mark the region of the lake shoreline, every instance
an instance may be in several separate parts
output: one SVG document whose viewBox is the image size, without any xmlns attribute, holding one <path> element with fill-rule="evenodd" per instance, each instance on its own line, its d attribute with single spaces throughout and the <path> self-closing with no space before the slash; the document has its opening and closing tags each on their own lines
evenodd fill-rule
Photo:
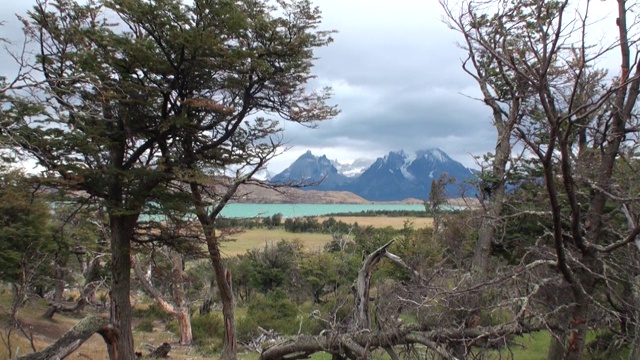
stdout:
<svg viewBox="0 0 640 360">
<path fill-rule="evenodd" d="M 425 211 L 424 203 L 414 204 L 399 203 L 357 204 L 329 204 L 325 203 L 319 204 L 308 203 L 302 204 L 273 203 L 269 204 L 265 203 L 244 203 L 234 202 L 226 205 L 220 214 L 227 218 L 247 218 L 270 217 L 276 214 L 280 214 L 285 218 L 308 217 L 314 217 L 325 216 L 331 214 L 357 214 L 369 211 L 375 212 L 390 211 Z M 464 207 L 457 205 L 450 205 L 452 210 L 462 210 Z"/>
</svg>

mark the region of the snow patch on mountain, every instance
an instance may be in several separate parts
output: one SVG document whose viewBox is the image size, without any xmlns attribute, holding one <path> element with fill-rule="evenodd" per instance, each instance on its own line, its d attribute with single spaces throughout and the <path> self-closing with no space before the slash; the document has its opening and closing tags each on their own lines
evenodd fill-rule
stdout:
<svg viewBox="0 0 640 360">
<path fill-rule="evenodd" d="M 365 159 L 357 159 L 350 163 L 340 163 L 336 158 L 335 160 L 331 160 L 331 164 L 336 168 L 339 173 L 349 178 L 354 178 L 360 175 L 368 168 L 373 164 L 373 160 Z"/>
</svg>

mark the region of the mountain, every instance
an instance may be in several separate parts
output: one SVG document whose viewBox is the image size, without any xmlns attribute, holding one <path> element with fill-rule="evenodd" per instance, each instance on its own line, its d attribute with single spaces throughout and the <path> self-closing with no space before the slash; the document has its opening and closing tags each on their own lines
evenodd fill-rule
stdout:
<svg viewBox="0 0 640 360">
<path fill-rule="evenodd" d="M 334 159 L 336 160 L 331 160 L 332 165 L 334 165 L 339 173 L 349 178 L 353 178 L 357 177 L 363 173 L 372 163 L 372 161 L 368 159 L 357 159 L 350 163 L 340 163 L 338 159 Z"/>
<path fill-rule="evenodd" d="M 427 199 L 430 193 L 432 180 L 438 180 L 442 174 L 455 178 L 456 184 L 446 186 L 447 195 L 454 198 L 462 196 L 459 184 L 474 177 L 472 171 L 460 163 L 452 159 L 443 151 L 439 149 L 420 150 L 413 154 L 408 154 L 403 151 L 389 153 L 385 156 L 377 159 L 375 163 L 352 182 L 347 185 L 346 189 L 364 198 L 374 201 L 394 201 L 409 198 Z"/>
<path fill-rule="evenodd" d="M 304 189 L 309 190 L 336 190 L 343 186 L 349 182 L 349 178 L 339 173 L 337 169 L 325 155 L 318 157 L 312 154 L 310 150 L 294 161 L 288 168 L 271 178 L 270 182 L 274 184 L 285 185 L 305 185 Z"/>
<path fill-rule="evenodd" d="M 365 170 L 358 174 L 363 167 L 364 163 L 340 164 L 337 160 L 329 161 L 326 156 L 316 157 L 309 151 L 296 160 L 291 166 L 271 179 L 271 183 L 282 184 L 315 183 L 311 186 L 302 189 L 333 191 L 346 191 L 351 192 L 369 201 L 399 201 L 410 198 L 421 199 L 427 199 L 430 193 L 432 180 L 438 180 L 443 173 L 456 180 L 454 184 L 447 185 L 446 189 L 448 197 L 455 198 L 462 197 L 462 183 L 475 177 L 473 172 L 460 163 L 450 158 L 444 151 L 435 148 L 418 151 L 410 155 L 403 151 L 391 152 L 379 158 Z M 465 192 L 468 197 L 473 192 Z"/>
</svg>

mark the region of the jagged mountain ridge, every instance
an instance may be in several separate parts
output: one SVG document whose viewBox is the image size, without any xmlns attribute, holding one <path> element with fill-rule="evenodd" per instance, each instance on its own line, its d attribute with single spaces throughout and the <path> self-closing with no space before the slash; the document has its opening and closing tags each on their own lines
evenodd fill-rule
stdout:
<svg viewBox="0 0 640 360">
<path fill-rule="evenodd" d="M 357 177 L 367 170 L 373 162 L 367 159 L 357 159 L 350 163 L 340 163 L 338 159 L 333 159 L 335 160 L 331 160 L 332 165 L 336 168 L 339 173 L 349 178 L 353 178 Z"/>
<path fill-rule="evenodd" d="M 271 179 L 272 183 L 280 184 L 313 183 L 313 185 L 303 189 L 331 191 L 348 191 L 371 201 L 399 201 L 409 198 L 425 199 L 429 196 L 432 180 L 438 180 L 442 174 L 455 178 L 456 182 L 446 187 L 447 195 L 452 198 L 461 197 L 463 185 L 466 181 L 474 178 L 473 171 L 450 157 L 442 150 L 434 148 L 418 151 L 410 155 L 403 151 L 391 152 L 384 156 L 379 158 L 359 175 L 348 177 L 340 173 L 336 165 L 341 165 L 336 161 L 330 161 L 324 156 L 317 157 L 308 151 L 299 158 L 288 168 Z M 464 195 L 472 195 L 468 190 Z"/>
<path fill-rule="evenodd" d="M 332 191 L 345 185 L 349 182 L 349 178 L 339 173 L 337 169 L 325 155 L 318 157 L 312 154 L 310 150 L 294 161 L 287 169 L 271 178 L 270 182 L 274 184 L 283 185 L 304 186 L 304 189 L 311 190 L 315 190 Z"/>
</svg>

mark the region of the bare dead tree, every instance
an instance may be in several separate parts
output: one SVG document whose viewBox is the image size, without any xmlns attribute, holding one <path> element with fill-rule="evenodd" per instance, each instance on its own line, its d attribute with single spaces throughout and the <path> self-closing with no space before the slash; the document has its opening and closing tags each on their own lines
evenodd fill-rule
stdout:
<svg viewBox="0 0 640 360">
<path fill-rule="evenodd" d="M 629 318 L 624 313 L 625 304 L 613 295 L 628 285 L 627 274 L 636 272 L 634 261 L 626 261 L 627 267 L 619 266 L 621 259 L 628 255 L 623 249 L 630 249 L 640 230 L 636 225 L 626 226 L 620 209 L 638 201 L 631 195 L 635 190 L 625 177 L 635 178 L 635 173 L 624 169 L 635 168 L 638 129 L 636 111 L 640 80 L 637 55 L 632 54 L 633 44 L 637 43 L 637 23 L 628 21 L 630 4 L 623 0 L 617 2 L 617 19 L 608 19 L 611 28 L 617 27 L 617 38 L 609 43 L 589 44 L 586 34 L 593 24 L 592 2 L 576 3 L 549 0 L 532 2 L 502 2 L 464 1 L 457 11 L 443 1 L 449 17 L 465 38 L 470 56 L 479 55 L 471 43 L 483 52 L 482 78 L 499 79 L 497 90 L 508 95 L 515 88 L 519 105 L 515 107 L 517 120 L 506 135 L 512 141 L 521 141 L 528 155 L 536 159 L 545 195 L 544 202 L 549 210 L 543 235 L 539 240 L 542 252 L 555 257 L 560 281 L 551 283 L 549 289 L 566 290 L 549 300 L 548 306 L 559 308 L 555 324 L 569 324 L 555 331 L 548 359 L 578 359 L 582 357 L 587 329 L 596 313 L 603 311 L 611 317 Z M 618 51 L 621 64 L 619 75 L 611 80 L 603 70 L 595 69 L 595 62 L 604 56 L 612 56 Z M 602 293 L 597 286 L 602 280 L 607 284 Z"/>
</svg>

